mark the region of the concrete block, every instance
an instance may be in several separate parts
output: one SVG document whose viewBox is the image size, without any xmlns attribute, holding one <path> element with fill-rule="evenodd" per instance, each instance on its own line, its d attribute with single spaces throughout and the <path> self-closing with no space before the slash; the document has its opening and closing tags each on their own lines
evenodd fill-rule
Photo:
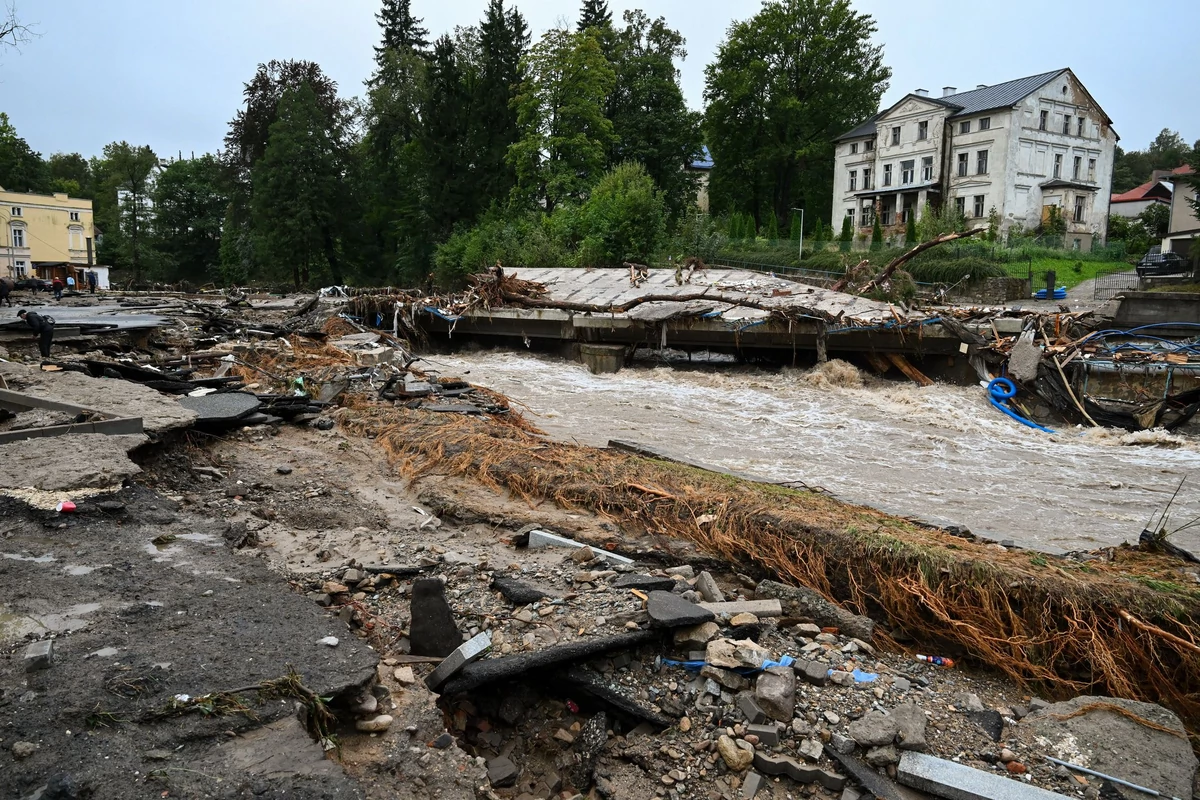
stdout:
<svg viewBox="0 0 1200 800">
<path fill-rule="evenodd" d="M 47 669 L 52 666 L 54 654 L 53 640 L 48 639 L 29 644 L 25 650 L 23 658 L 26 672 L 32 672 Z"/>
<path fill-rule="evenodd" d="M 744 727 L 747 734 L 752 734 L 758 737 L 761 744 L 768 746 L 775 746 L 779 744 L 780 739 L 778 726 L 773 725 L 749 724 Z"/>
<path fill-rule="evenodd" d="M 571 548 L 575 549 L 586 546 L 582 543 L 541 530 L 534 530 L 529 533 L 528 547 L 535 548 L 553 546 Z M 593 549 L 596 555 L 608 561 L 617 563 L 630 564 L 635 563 L 632 559 L 600 549 Z"/>
<path fill-rule="evenodd" d="M 1064 800 L 1062 795 L 1015 780 L 921 753 L 908 751 L 903 753 L 897 769 L 897 778 L 904 785 L 950 800 Z"/>
<path fill-rule="evenodd" d="M 761 618 L 782 616 L 782 609 L 781 602 L 777 599 L 769 599 L 767 600 L 739 601 L 721 602 L 707 602 L 698 604 L 718 615 L 725 615 L 732 616 L 742 613 L 749 613 Z"/>
<path fill-rule="evenodd" d="M 755 769 L 768 775 L 785 775 L 800 783 L 818 783 L 831 792 L 840 792 L 845 786 L 847 780 L 845 776 L 815 767 L 806 766 L 787 756 L 775 756 L 757 750 L 752 764 Z"/>
<path fill-rule="evenodd" d="M 740 794 L 741 800 L 753 800 L 764 786 L 765 780 L 761 774 L 751 771 L 746 774 L 743 781 Z"/>
<path fill-rule="evenodd" d="M 483 657 L 491 648 L 492 643 L 490 633 L 482 632 L 461 645 L 437 666 L 426 679 L 426 685 L 430 690 L 435 691 L 451 677 L 458 673 L 463 667 Z"/>
<path fill-rule="evenodd" d="M 706 571 L 702 571 L 697 577 L 695 587 L 706 602 L 717 603 L 725 602 L 725 598 L 723 594 L 710 573 Z"/>
</svg>

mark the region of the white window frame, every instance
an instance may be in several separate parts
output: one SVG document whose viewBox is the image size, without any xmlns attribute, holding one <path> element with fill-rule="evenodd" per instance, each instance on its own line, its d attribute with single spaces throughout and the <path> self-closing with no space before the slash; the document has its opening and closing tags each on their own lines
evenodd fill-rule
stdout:
<svg viewBox="0 0 1200 800">
<path fill-rule="evenodd" d="M 1048 120 L 1049 110 L 1041 110 L 1039 114 L 1039 130 L 1046 131 L 1048 127 Z"/>
<path fill-rule="evenodd" d="M 1088 158 L 1088 182 L 1094 182 L 1095 180 L 1096 158 Z"/>
<path fill-rule="evenodd" d="M 957 177 L 963 177 L 967 176 L 969 168 L 969 152 L 959 152 L 957 159 Z"/>
<path fill-rule="evenodd" d="M 851 228 L 855 227 L 855 208 L 848 208 L 845 215 L 849 220 L 851 224 Z"/>
<path fill-rule="evenodd" d="M 919 121 L 918 125 L 917 140 L 928 140 L 928 121 Z"/>
<path fill-rule="evenodd" d="M 848 170 L 848 190 L 852 192 L 857 190 L 857 170 Z"/>
<path fill-rule="evenodd" d="M 69 211 L 69 221 L 74 222 L 80 222 L 80 211 Z"/>
<path fill-rule="evenodd" d="M 966 120 L 961 122 L 960 123 L 960 135 L 967 134 L 971 132 L 971 120 Z"/>
<path fill-rule="evenodd" d="M 991 119 L 989 115 L 989 117 L 983 117 L 978 120 L 979 124 L 979 131 L 990 130 L 990 123 Z"/>
<path fill-rule="evenodd" d="M 864 152 L 872 152 L 875 148 L 875 139 L 868 139 L 864 144 Z"/>
<path fill-rule="evenodd" d="M 933 156 L 927 156 L 922 158 L 922 182 L 931 182 L 933 174 Z"/>
<path fill-rule="evenodd" d="M 1059 153 L 1055 153 L 1053 160 L 1052 177 L 1055 179 L 1061 179 L 1063 159 L 1063 154 Z"/>
<path fill-rule="evenodd" d="M 966 218 L 966 196 L 959 196 L 954 199 L 956 210 L 963 218 Z"/>
<path fill-rule="evenodd" d="M 1079 116 L 1077 119 L 1077 128 L 1076 135 L 1079 137 L 1083 137 L 1085 133 L 1086 116 Z"/>
<path fill-rule="evenodd" d="M 892 186 L 892 164 L 885 164 L 883 170 L 883 179 L 882 186 L 887 187 Z"/>
<path fill-rule="evenodd" d="M 26 262 L 23 260 L 18 260 L 14 262 L 13 270 L 15 277 L 19 279 L 27 277 L 28 273 L 27 272 L 28 268 Z"/>
<path fill-rule="evenodd" d="M 1081 156 L 1073 156 L 1073 168 L 1072 170 L 1073 180 L 1080 180 L 1082 172 L 1082 164 L 1083 160 Z"/>
<path fill-rule="evenodd" d="M 901 162 L 901 186 L 913 184 L 915 176 L 915 159 Z"/>
<path fill-rule="evenodd" d="M 977 170 L 976 174 L 981 175 L 988 174 L 989 168 L 989 151 L 985 149 L 977 151 Z"/>
<path fill-rule="evenodd" d="M 10 227 L 10 239 L 13 248 L 23 248 L 27 247 L 26 240 L 26 235 L 25 227 L 20 225 L 14 225 Z M 18 237 L 20 241 L 18 244 Z"/>
<path fill-rule="evenodd" d="M 893 126 L 891 129 L 891 137 L 890 141 L 892 146 L 897 146 L 900 144 L 901 136 L 901 126 Z"/>
<path fill-rule="evenodd" d="M 1070 125 L 1072 118 L 1072 116 L 1068 114 L 1064 114 L 1063 123 L 1063 135 L 1070 135 Z"/>
<path fill-rule="evenodd" d="M 23 217 L 23 208 L 19 206 L 11 206 L 10 209 L 10 217 Z"/>
<path fill-rule="evenodd" d="M 974 218 L 979 219 L 983 218 L 986 205 L 986 195 L 975 195 L 973 198 L 973 206 Z"/>
<path fill-rule="evenodd" d="M 853 155 L 857 154 L 858 150 L 858 142 L 852 142 L 849 146 L 849 154 Z"/>
<path fill-rule="evenodd" d="M 1080 195 L 1075 198 L 1074 208 L 1073 221 L 1077 223 L 1081 223 L 1085 221 L 1087 210 L 1087 201 L 1086 196 Z"/>
<path fill-rule="evenodd" d="M 872 189 L 870 182 L 871 172 L 871 168 L 867 167 L 863 167 L 863 179 L 862 186 L 864 191 Z"/>
</svg>

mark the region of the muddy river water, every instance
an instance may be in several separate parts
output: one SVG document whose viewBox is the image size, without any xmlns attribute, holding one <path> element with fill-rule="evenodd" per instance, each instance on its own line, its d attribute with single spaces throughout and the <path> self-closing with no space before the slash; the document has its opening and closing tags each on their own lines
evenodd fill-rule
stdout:
<svg viewBox="0 0 1200 800">
<path fill-rule="evenodd" d="M 798 480 L 896 513 L 940 517 L 992 538 L 1050 551 L 1088 549 L 1133 540 L 1186 476 L 1167 523 L 1172 530 L 1200 516 L 1200 439 L 1160 431 L 1131 434 L 1122 431 L 1067 428 L 1053 436 L 1015 424 L 990 406 L 982 388 L 937 385 L 926 388 L 868 377 L 840 361 L 815 370 L 770 370 L 726 364 L 671 366 L 647 364 L 624 369 L 616 375 L 591 375 L 584 366 L 553 357 L 511 352 L 487 351 L 437 356 L 429 366 L 496 389 L 526 407 L 527 416 L 553 438 L 601 447 L 613 438 L 658 447 L 685 458 L 778 481 Z M 1180 546 L 1200 553 L 1200 524 L 1171 537 Z"/>
</svg>

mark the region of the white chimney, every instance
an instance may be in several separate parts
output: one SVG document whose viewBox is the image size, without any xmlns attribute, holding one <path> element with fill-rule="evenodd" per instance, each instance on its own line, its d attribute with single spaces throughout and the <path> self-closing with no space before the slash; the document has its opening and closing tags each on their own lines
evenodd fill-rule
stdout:
<svg viewBox="0 0 1200 800">
<path fill-rule="evenodd" d="M 987 88 L 987 84 L 978 84 L 976 88 L 978 89 L 982 89 Z"/>
<path fill-rule="evenodd" d="M 918 96 L 923 97 L 928 97 L 928 90 L 924 89 L 917 89 L 913 92 Z"/>
<path fill-rule="evenodd" d="M 956 94 L 956 87 L 951 86 L 943 87 L 943 93 L 942 97 L 948 97 Z"/>
</svg>

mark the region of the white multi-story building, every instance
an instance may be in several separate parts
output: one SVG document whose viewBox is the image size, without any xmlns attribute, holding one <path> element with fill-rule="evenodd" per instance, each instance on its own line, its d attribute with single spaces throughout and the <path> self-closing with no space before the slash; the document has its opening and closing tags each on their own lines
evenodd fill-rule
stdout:
<svg viewBox="0 0 1200 800">
<path fill-rule="evenodd" d="M 918 219 L 926 206 L 954 203 L 970 223 L 985 224 L 994 208 L 999 217 L 1002 236 L 1017 225 L 1029 232 L 1051 216 L 1054 207 L 1066 222 L 1065 246 L 1089 250 L 1094 235 L 1104 238 L 1107 226 L 1114 152 L 1118 137 L 1108 116 L 1069 69 L 1064 69 L 962 92 L 946 86 L 938 99 L 920 88 L 836 139 L 832 225 L 838 231 L 847 216 L 860 234 L 871 227 L 875 213 L 886 231 L 899 232 L 911 213 Z"/>
</svg>

